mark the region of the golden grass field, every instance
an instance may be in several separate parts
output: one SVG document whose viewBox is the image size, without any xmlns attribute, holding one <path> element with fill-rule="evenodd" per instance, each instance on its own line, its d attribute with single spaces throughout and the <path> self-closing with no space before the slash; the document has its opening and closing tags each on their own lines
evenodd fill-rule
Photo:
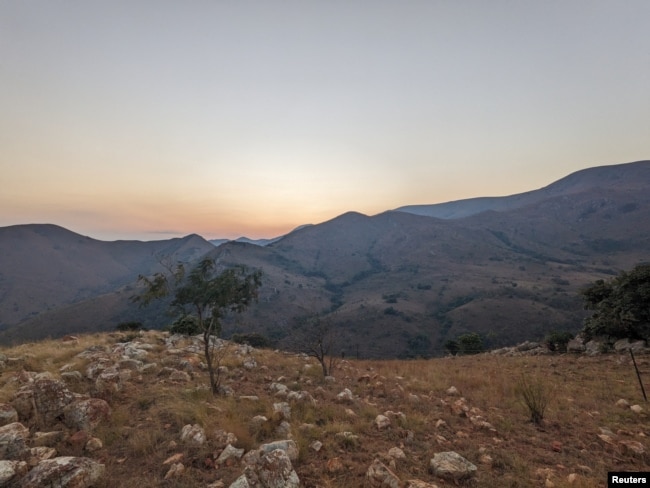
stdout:
<svg viewBox="0 0 650 488">
<path fill-rule="evenodd" d="M 389 463 L 387 452 L 392 447 L 402 447 L 407 459 L 397 459 L 393 470 L 406 487 L 407 480 L 418 479 L 443 487 L 455 484 L 436 478 L 428 472 L 429 461 L 436 452 L 455 451 L 479 467 L 476 478 L 460 485 L 484 487 L 606 487 L 607 471 L 650 471 L 649 415 L 629 356 L 610 354 L 593 357 L 569 355 L 510 357 L 487 354 L 426 360 L 338 360 L 333 382 L 325 381 L 315 360 L 276 351 L 252 350 L 258 366 L 250 371 L 241 367 L 244 357 L 233 352 L 222 363 L 228 367 L 223 384 L 234 389 L 232 397 L 213 397 L 207 388 L 207 373 L 196 367 L 191 382 L 177 384 L 157 376 L 157 371 L 172 360 L 165 350 L 162 332 L 145 332 L 135 340 L 155 345 L 148 358 L 159 366 L 126 381 L 122 390 L 105 398 L 112 407 L 111 421 L 99 426 L 93 434 L 102 440 L 104 447 L 90 456 L 106 464 L 106 477 L 99 488 L 203 487 L 220 479 L 227 488 L 242 472 L 242 465 L 214 468 L 215 448 L 208 442 L 200 448 L 188 448 L 179 441 L 183 425 L 199 423 L 208 433 L 221 428 L 238 436 L 237 446 L 249 450 L 264 442 L 275 440 L 271 428 L 252 432 L 248 422 L 257 414 L 273 419 L 273 404 L 283 400 L 273 397 L 267 386 L 279 380 L 292 390 L 309 392 L 318 402 L 292 404 L 291 418 L 292 434 L 301 451 L 294 467 L 304 487 L 359 487 L 368 486 L 364 475 L 375 457 Z M 102 344 L 110 346 L 127 338 L 123 333 L 83 335 L 71 343 L 49 340 L 0 350 L 11 360 L 0 376 L 0 402 L 8 403 L 17 389 L 16 375 L 22 371 L 51 372 L 57 377 L 62 366 L 84 373 L 89 361 L 75 356 L 92 345 Z M 518 388 L 523 380 L 539 386 L 550 401 L 541 425 L 531 423 L 528 409 L 522 403 Z M 404 413 L 406 418 L 381 431 L 373 424 L 376 416 L 388 410 Z M 162 462 L 180 452 L 186 469 L 180 476 L 163 480 L 169 467 Z M 637 357 L 642 376 L 650 389 L 650 360 Z M 92 390 L 90 380 L 69 383 L 69 389 L 83 394 Z M 348 387 L 357 399 L 352 403 L 338 403 L 336 395 Z M 58 455 L 83 455 L 63 440 L 57 447 Z M 615 404 L 620 398 L 644 408 L 641 414 Z M 452 407 L 462 397 L 470 411 L 460 416 Z M 343 440 L 335 435 L 346 430 L 358 436 L 358 441 Z M 471 417 L 479 416 L 494 429 L 474 424 Z M 314 439 L 324 443 L 319 453 L 309 447 Z M 446 393 L 452 385 L 460 392 L 456 397 Z M 198 363 L 201 354 L 187 358 Z M 258 401 L 238 397 L 256 395 Z M 33 431 L 40 426 L 27 424 Z"/>
</svg>

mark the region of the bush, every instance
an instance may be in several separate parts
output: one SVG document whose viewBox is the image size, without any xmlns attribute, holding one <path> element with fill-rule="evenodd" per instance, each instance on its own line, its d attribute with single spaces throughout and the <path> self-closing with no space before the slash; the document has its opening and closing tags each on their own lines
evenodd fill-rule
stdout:
<svg viewBox="0 0 650 488">
<path fill-rule="evenodd" d="M 548 387 L 539 379 L 532 380 L 523 375 L 515 389 L 515 392 L 523 404 L 528 408 L 530 415 L 530 420 L 537 425 L 541 424 L 544 417 L 545 411 L 550 401 L 550 393 Z"/>
<path fill-rule="evenodd" d="M 258 333 L 245 333 L 243 334 L 233 334 L 231 338 L 232 341 L 239 344 L 247 344 L 253 347 L 258 348 L 264 348 L 272 346 L 270 340 L 266 337 Z"/>
<path fill-rule="evenodd" d="M 392 315 L 396 316 L 399 315 L 399 311 L 395 309 L 395 308 L 391 306 L 384 309 L 384 314 L 388 315 Z"/>
<path fill-rule="evenodd" d="M 129 321 L 127 322 L 122 322 L 120 323 L 116 326 L 116 330 L 124 332 L 131 331 L 143 330 L 144 327 L 142 323 L 137 321 Z"/>
<path fill-rule="evenodd" d="M 195 335 L 202 333 L 202 329 L 198 320 L 195 316 L 190 315 L 186 315 L 173 322 L 170 328 L 170 332 L 174 334 Z"/>
<path fill-rule="evenodd" d="M 574 338 L 573 334 L 567 331 L 553 331 L 546 337 L 545 342 L 547 346 L 550 351 L 554 352 L 567 353 L 567 348 L 568 342 Z"/>
<path fill-rule="evenodd" d="M 650 264 L 639 264 L 632 270 L 628 272 L 623 272 L 618 276 L 607 281 L 599 280 L 581 291 L 586 309 L 594 311 L 592 315 L 585 320 L 583 331 L 584 337 L 591 338 L 604 335 L 616 339 L 622 338 L 643 339 L 650 337 L 650 309 L 647 305 L 650 301 Z"/>
<path fill-rule="evenodd" d="M 484 351 L 484 347 L 483 342 L 480 336 L 476 333 L 467 333 L 469 334 L 464 334 L 458 337 L 457 341 L 459 349 L 458 350 L 459 353 L 465 355 L 477 354 Z"/>
<path fill-rule="evenodd" d="M 460 349 L 460 347 L 457 341 L 453 340 L 447 340 L 444 346 L 445 350 L 446 350 L 453 356 L 457 355 Z"/>
</svg>

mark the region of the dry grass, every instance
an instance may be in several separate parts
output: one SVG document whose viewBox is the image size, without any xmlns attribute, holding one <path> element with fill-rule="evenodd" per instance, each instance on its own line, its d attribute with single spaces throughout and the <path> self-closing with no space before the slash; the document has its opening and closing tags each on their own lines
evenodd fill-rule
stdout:
<svg viewBox="0 0 650 488">
<path fill-rule="evenodd" d="M 232 354 L 223 360 L 228 369 L 222 381 L 234 391 L 234 397 L 213 397 L 207 389 L 207 374 L 197 368 L 190 383 L 174 384 L 152 373 L 133 377 L 121 391 L 108 398 L 113 410 L 111 422 L 98 427 L 94 434 L 104 441 L 104 449 L 93 455 L 106 464 L 108 476 L 104 486 L 145 487 L 196 487 L 221 479 L 227 486 L 241 474 L 242 466 L 213 468 L 208 461 L 219 451 L 210 441 L 202 448 L 190 448 L 180 443 L 180 431 L 185 424 L 201 424 L 209 435 L 220 428 L 238 436 L 237 446 L 249 450 L 274 437 L 273 403 L 284 400 L 273 396 L 267 386 L 282 377 L 282 382 L 294 390 L 308 390 L 318 403 L 293 403 L 291 415 L 292 434 L 301 451 L 294 465 L 305 487 L 362 487 L 366 470 L 376 456 L 385 460 L 390 447 L 401 446 L 408 459 L 397 461 L 394 472 L 403 480 L 419 479 L 449 486 L 427 472 L 429 460 L 436 452 L 454 450 L 478 466 L 478 487 L 542 487 L 548 478 L 557 488 L 605 486 L 607 471 L 650 471 L 650 456 L 634 454 L 618 442 L 611 446 L 598 437 L 602 428 L 611 430 L 619 441 L 636 441 L 650 450 L 650 423 L 645 413 L 637 414 L 614 404 L 620 398 L 645 406 L 628 357 L 611 355 L 597 357 L 553 356 L 508 358 L 488 355 L 413 361 L 342 361 L 334 372 L 336 382 L 324 382 L 314 361 L 296 356 L 259 349 L 253 353 L 259 367 L 248 371 L 241 367 L 243 357 Z M 48 371 L 57 376 L 64 364 L 83 373 L 89 362 L 75 355 L 94 344 L 112 346 L 124 336 L 98 334 L 80 337 L 78 342 L 64 345 L 59 341 L 45 341 L 0 351 L 16 361 L 9 362 L 0 379 L 0 401 L 8 402 L 17 388 L 16 375 L 24 370 Z M 518 399 L 516 385 L 523 374 L 553 386 L 553 394 L 539 426 L 529 421 L 530 414 Z M 160 364 L 173 363 L 157 334 L 150 333 L 137 340 L 154 344 L 148 360 Z M 182 451 L 187 471 L 177 479 L 162 481 L 168 468 L 162 464 L 167 457 Z M 407 419 L 381 431 L 372 423 L 377 415 L 389 410 L 404 413 Z M 270 422 L 257 432 L 250 431 L 250 420 L 257 415 L 265 415 Z M 358 398 L 351 404 L 338 403 L 335 396 L 346 387 Z M 462 396 L 471 412 L 459 416 L 451 407 Z M 475 425 L 469 417 L 478 415 L 494 427 L 495 431 Z M 644 378 L 650 378 L 649 361 L 644 358 L 639 361 Z M 327 462 L 336 457 L 344 469 L 328 471 Z M 336 434 L 347 431 L 358 436 L 358 441 L 342 438 Z M 64 441 L 57 447 L 61 455 L 73 453 Z M 308 447 L 317 439 L 324 444 L 318 453 Z M 447 395 L 448 387 L 456 386 L 460 396 Z M 258 401 L 238 398 L 243 395 L 257 395 Z M 567 478 L 571 472 L 579 475 L 571 485 Z M 82 384 L 74 388 L 90 392 L 90 385 Z"/>
</svg>

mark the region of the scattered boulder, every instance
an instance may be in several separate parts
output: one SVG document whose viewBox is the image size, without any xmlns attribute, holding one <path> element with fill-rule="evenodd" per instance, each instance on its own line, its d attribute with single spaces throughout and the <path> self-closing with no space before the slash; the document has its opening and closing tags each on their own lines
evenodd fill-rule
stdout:
<svg viewBox="0 0 650 488">
<path fill-rule="evenodd" d="M 434 475 L 444 479 L 455 481 L 467 478 L 474 476 L 477 470 L 476 466 L 458 454 L 458 453 L 451 451 L 433 454 L 434 456 L 430 461 L 430 469 Z"/>
<path fill-rule="evenodd" d="M 613 346 L 614 351 L 620 353 L 627 352 L 631 351 L 636 354 L 646 354 L 649 350 L 646 346 L 646 342 L 642 340 L 632 341 L 626 338 L 627 339 L 621 339 L 615 342 Z"/>
<path fill-rule="evenodd" d="M 194 446 L 200 446 L 204 444 L 206 440 L 205 430 L 200 425 L 196 424 L 192 425 L 188 424 L 182 428 L 181 435 L 181 441 L 189 445 Z"/>
<path fill-rule="evenodd" d="M 337 401 L 341 403 L 353 403 L 354 401 L 354 396 L 351 391 L 347 388 L 346 388 L 336 396 L 337 400 Z"/>
<path fill-rule="evenodd" d="M 179 462 L 180 463 L 176 463 L 172 464 L 167 472 L 164 477 L 165 481 L 171 478 L 180 476 L 185 470 L 185 468 L 184 464 Z"/>
<path fill-rule="evenodd" d="M 16 422 L 19 420 L 17 411 L 12 405 L 8 404 L 0 404 L 0 425 L 5 425 Z"/>
<path fill-rule="evenodd" d="M 308 403 L 315 404 L 316 402 L 312 395 L 306 391 L 291 391 L 287 396 L 287 400 L 302 403 Z"/>
<path fill-rule="evenodd" d="M 282 398 L 286 398 L 289 392 L 289 388 L 285 385 L 281 383 L 276 382 L 269 384 L 269 390 L 277 397 Z"/>
<path fill-rule="evenodd" d="M 101 440 L 99 438 L 95 437 L 90 437 L 92 438 L 89 438 L 85 445 L 84 450 L 88 452 L 94 452 L 102 449 L 103 448 L 103 444 Z"/>
<path fill-rule="evenodd" d="M 300 479 L 292 466 L 291 461 L 285 451 L 277 449 L 270 452 L 260 455 L 261 452 L 256 452 L 254 456 L 247 456 L 248 462 L 243 475 L 230 485 L 230 488 L 250 488 L 254 487 L 267 488 L 300 488 Z"/>
<path fill-rule="evenodd" d="M 249 423 L 249 429 L 252 433 L 256 433 L 260 431 L 264 425 L 268 422 L 268 418 L 262 415 L 257 415 L 251 419 Z"/>
<path fill-rule="evenodd" d="M 252 370 L 258 367 L 257 363 L 255 359 L 251 357 L 250 357 L 243 361 L 243 367 L 248 370 Z"/>
<path fill-rule="evenodd" d="M 286 402 L 281 402 L 279 403 L 274 403 L 273 408 L 274 416 L 281 420 L 291 420 L 291 409 L 290 405 Z"/>
<path fill-rule="evenodd" d="M 178 370 L 175 369 L 169 376 L 169 380 L 175 382 L 182 383 L 186 383 L 191 381 L 191 375 L 188 373 L 184 371 Z"/>
<path fill-rule="evenodd" d="M 64 382 L 52 378 L 48 375 L 42 374 L 34 382 L 32 390 L 35 409 L 41 420 L 45 425 L 50 425 L 62 414 L 65 407 L 76 399 L 76 395 L 69 390 Z"/>
<path fill-rule="evenodd" d="M 64 418 L 64 422 L 68 427 L 73 429 L 91 431 L 101 422 L 110 418 L 111 414 L 111 409 L 107 402 L 98 398 L 90 398 L 77 400 L 65 407 L 63 411 Z"/>
<path fill-rule="evenodd" d="M 608 347 L 606 343 L 600 340 L 593 339 L 585 343 L 585 350 L 584 352 L 588 355 L 592 356 L 600 354 Z"/>
<path fill-rule="evenodd" d="M 296 442 L 292 440 L 281 440 L 261 445 L 259 449 L 262 453 L 269 453 L 275 450 L 281 450 L 286 453 L 290 460 L 294 461 L 298 459 L 299 451 Z"/>
<path fill-rule="evenodd" d="M 31 439 L 31 444 L 35 447 L 43 446 L 48 447 L 52 447 L 58 443 L 63 439 L 64 435 L 64 431 L 54 431 L 50 432 L 35 432 Z"/>
<path fill-rule="evenodd" d="M 244 449 L 239 449 L 234 447 L 229 443 L 224 449 L 216 460 L 216 465 L 224 465 L 224 464 L 228 466 L 233 464 L 241 459 L 244 453 Z"/>
<path fill-rule="evenodd" d="M 217 429 L 219 430 L 215 430 L 210 438 L 212 444 L 219 449 L 223 449 L 230 444 L 235 445 L 238 441 L 237 436 L 233 433 L 227 432 L 221 429 Z"/>
<path fill-rule="evenodd" d="M 391 419 L 386 416 L 381 414 L 376 417 L 374 422 L 378 429 L 382 430 L 389 427 L 391 424 Z"/>
<path fill-rule="evenodd" d="M 586 347 L 584 342 L 582 338 L 576 336 L 576 338 L 569 340 L 567 344 L 567 353 L 582 353 L 586 351 Z"/>
<path fill-rule="evenodd" d="M 347 445 L 357 445 L 359 442 L 359 436 L 348 431 L 340 432 L 335 434 L 335 438 L 337 438 L 342 444 Z"/>
<path fill-rule="evenodd" d="M 0 460 L 0 486 L 6 486 L 10 481 L 16 477 L 20 477 L 27 473 L 29 468 L 27 463 L 23 461 Z"/>
<path fill-rule="evenodd" d="M 105 466 L 91 459 L 83 457 L 71 457 L 58 457 L 42 461 L 27 474 L 20 482 L 20 488 L 40 488 L 48 486 L 56 487 L 77 488 L 88 488 L 96 484 L 104 476 Z"/>
<path fill-rule="evenodd" d="M 109 395 L 121 391 L 123 387 L 120 371 L 115 368 L 108 368 L 101 371 L 97 376 L 95 382 L 95 389 L 99 395 Z"/>
<path fill-rule="evenodd" d="M 396 460 L 401 459 L 406 459 L 406 456 L 404 452 L 401 448 L 397 447 L 392 447 L 394 448 L 390 448 L 388 452 L 388 456 Z"/>
<path fill-rule="evenodd" d="M 395 473 L 394 473 L 385 465 L 379 460 L 375 459 L 366 472 L 366 479 L 371 487 L 375 487 L 400 488 L 401 482 Z"/>
<path fill-rule="evenodd" d="M 406 488 L 438 488 L 438 485 L 437 485 L 419 480 L 408 480 L 406 486 Z"/>
<path fill-rule="evenodd" d="M 17 460 L 26 457 L 29 453 L 29 449 L 27 444 L 29 436 L 29 429 L 17 421 L 1 427 L 0 428 L 0 459 L 11 460 Z"/>
<path fill-rule="evenodd" d="M 619 445 L 623 446 L 623 450 L 635 455 L 642 455 L 646 452 L 643 444 L 637 441 L 629 440 L 622 440 L 624 441 L 619 441 Z"/>
<path fill-rule="evenodd" d="M 40 462 L 44 460 L 49 459 L 56 457 L 57 453 L 56 449 L 49 447 L 40 446 L 42 447 L 34 447 L 30 449 L 28 465 L 32 466 L 36 466 Z"/>
</svg>

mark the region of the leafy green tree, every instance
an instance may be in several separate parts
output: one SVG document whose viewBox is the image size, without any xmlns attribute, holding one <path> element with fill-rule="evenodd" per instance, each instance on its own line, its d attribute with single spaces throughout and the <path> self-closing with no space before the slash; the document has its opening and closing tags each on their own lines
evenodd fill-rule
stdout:
<svg viewBox="0 0 650 488">
<path fill-rule="evenodd" d="M 573 334 L 567 331 L 553 331 L 546 336 L 545 341 L 548 348 L 551 352 L 555 352 L 566 353 L 567 349 L 568 342 L 574 338 Z"/>
<path fill-rule="evenodd" d="M 220 378 L 219 364 L 222 358 L 218 353 L 216 338 L 221 334 L 221 320 L 227 312 L 242 313 L 257 297 L 258 288 L 261 284 L 261 271 L 247 272 L 246 268 L 241 266 L 226 269 L 218 273 L 215 261 L 209 258 L 205 258 L 187 274 L 183 263 L 178 263 L 175 268 L 167 266 L 167 273 L 157 273 L 150 277 L 140 276 L 138 281 L 146 287 L 143 293 L 134 297 L 134 301 L 146 305 L 157 299 L 172 295 L 171 308 L 181 317 L 193 316 L 198 324 L 198 328 L 203 336 L 205 358 L 210 379 L 211 390 L 214 395 L 219 394 Z"/>
<path fill-rule="evenodd" d="M 175 320 L 170 326 L 169 330 L 172 334 L 195 335 L 202 333 L 202 330 L 197 317 L 193 315 L 184 315 Z"/>
<path fill-rule="evenodd" d="M 428 336 L 421 334 L 417 335 L 409 338 L 407 342 L 409 351 L 409 357 L 419 357 L 426 358 L 430 356 L 429 352 L 431 347 L 431 342 Z"/>
<path fill-rule="evenodd" d="M 231 336 L 231 340 L 236 343 L 241 344 L 247 344 L 253 347 L 258 348 L 267 348 L 271 346 L 271 343 L 269 339 L 263 335 L 258 333 L 243 333 L 241 334 L 234 334 Z"/>
<path fill-rule="evenodd" d="M 453 340 L 450 339 L 445 342 L 444 348 L 453 356 L 457 355 L 460 349 L 460 347 L 457 341 Z"/>
<path fill-rule="evenodd" d="M 646 339 L 650 336 L 650 264 L 639 264 L 633 269 L 609 280 L 599 280 L 581 291 L 587 310 L 593 310 L 593 314 L 584 321 L 583 333 L 588 337 L 607 336 L 614 338 L 623 338 Z"/>
<path fill-rule="evenodd" d="M 142 323 L 137 321 L 126 321 L 128 322 L 122 322 L 120 323 L 116 326 L 116 330 L 123 332 L 136 331 L 145 329 Z"/>
<path fill-rule="evenodd" d="M 469 334 L 464 334 L 458 337 L 457 341 L 459 348 L 458 353 L 465 355 L 477 354 L 484 351 L 484 347 L 483 342 L 480 336 L 476 333 L 467 333 Z"/>
</svg>

